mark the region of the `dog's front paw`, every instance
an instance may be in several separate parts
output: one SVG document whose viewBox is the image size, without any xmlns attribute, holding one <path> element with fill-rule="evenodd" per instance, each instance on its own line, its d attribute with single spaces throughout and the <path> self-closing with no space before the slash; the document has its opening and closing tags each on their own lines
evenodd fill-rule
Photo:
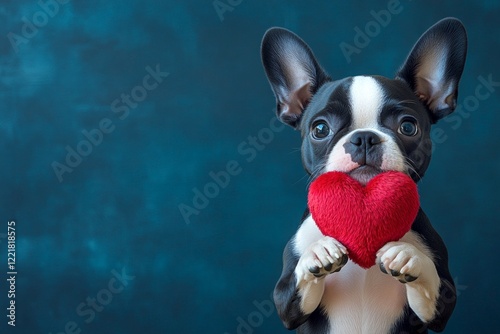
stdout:
<svg viewBox="0 0 500 334">
<path fill-rule="evenodd" d="M 403 283 L 413 282 L 420 277 L 424 263 L 430 259 L 413 245 L 405 242 L 389 242 L 377 252 L 377 257 L 381 271 L 387 274 L 389 274 Z"/>
<path fill-rule="evenodd" d="M 381 248 L 377 254 L 377 260 L 382 272 L 389 274 L 403 283 L 408 283 L 407 290 L 407 296 L 410 307 L 422 321 L 427 322 L 433 319 L 436 311 L 436 301 L 439 294 L 440 280 L 434 263 L 432 259 L 420 249 L 410 243 L 402 242 L 390 242 Z"/>
<path fill-rule="evenodd" d="M 324 235 L 324 237 L 310 245 L 302 255 L 297 264 L 295 272 L 298 282 L 303 281 L 311 281 L 325 276 L 333 272 L 337 272 L 348 262 L 347 249 L 339 242 L 333 238 Z"/>
</svg>

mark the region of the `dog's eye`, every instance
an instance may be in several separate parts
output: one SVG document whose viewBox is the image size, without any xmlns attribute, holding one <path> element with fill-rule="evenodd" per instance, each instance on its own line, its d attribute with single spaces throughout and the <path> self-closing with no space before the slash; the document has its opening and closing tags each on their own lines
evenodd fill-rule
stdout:
<svg viewBox="0 0 500 334">
<path fill-rule="evenodd" d="M 399 129 L 399 133 L 400 133 L 406 136 L 414 136 L 418 133 L 418 129 L 417 124 L 415 120 L 404 120 L 400 125 Z"/>
<path fill-rule="evenodd" d="M 313 126 L 312 135 L 315 139 L 322 139 L 326 137 L 330 134 L 330 129 L 326 123 L 324 122 L 318 122 Z"/>
</svg>

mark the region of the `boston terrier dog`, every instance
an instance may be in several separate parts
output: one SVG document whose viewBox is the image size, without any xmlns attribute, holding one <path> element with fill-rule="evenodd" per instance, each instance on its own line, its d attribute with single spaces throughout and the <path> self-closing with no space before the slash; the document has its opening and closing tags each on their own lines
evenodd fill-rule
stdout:
<svg viewBox="0 0 500 334">
<path fill-rule="evenodd" d="M 379 172 L 398 171 L 408 174 L 416 183 L 423 176 L 429 164 L 432 150 L 430 135 L 431 125 L 453 112 L 456 106 L 459 82 L 465 62 L 467 46 L 466 32 L 461 22 L 453 18 L 447 18 L 438 22 L 422 35 L 393 79 L 375 75 L 355 76 L 333 81 L 318 63 L 309 47 L 294 33 L 282 28 L 272 28 L 265 33 L 261 47 L 263 65 L 277 101 L 277 114 L 280 120 L 301 132 L 302 140 L 302 162 L 312 181 L 323 173 L 331 171 L 345 172 L 364 185 Z M 410 230 L 398 242 L 389 242 L 378 251 L 376 262 L 371 268 L 365 269 L 350 261 L 347 249 L 338 241 L 321 233 L 307 208 L 297 232 L 286 246 L 283 257 L 284 267 L 274 292 L 274 299 L 278 313 L 286 328 L 297 329 L 297 333 L 337 333 L 344 334 L 427 333 L 428 329 L 439 332 L 443 330 L 453 311 L 456 299 L 456 290 L 448 268 L 447 248 L 421 208 Z"/>
</svg>

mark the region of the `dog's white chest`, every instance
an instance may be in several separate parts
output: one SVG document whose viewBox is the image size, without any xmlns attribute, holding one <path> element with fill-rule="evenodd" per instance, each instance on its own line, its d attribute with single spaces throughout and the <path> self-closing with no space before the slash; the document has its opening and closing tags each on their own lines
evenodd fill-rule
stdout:
<svg viewBox="0 0 500 334">
<path fill-rule="evenodd" d="M 324 295 L 321 304 L 328 314 L 332 334 L 348 334 L 387 334 L 392 326 L 403 314 L 404 307 L 406 303 L 406 290 L 405 286 L 390 276 L 382 273 L 378 267 L 374 266 L 366 270 L 349 261 L 340 272 L 327 276 Z"/>
</svg>

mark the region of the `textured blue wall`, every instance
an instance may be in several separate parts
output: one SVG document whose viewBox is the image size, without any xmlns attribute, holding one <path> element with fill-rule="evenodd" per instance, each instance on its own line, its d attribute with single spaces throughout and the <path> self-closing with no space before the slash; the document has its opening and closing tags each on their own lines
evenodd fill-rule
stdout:
<svg viewBox="0 0 500 334">
<path fill-rule="evenodd" d="M 296 32 L 310 44 L 319 60 L 335 79 L 356 74 L 393 75 L 420 34 L 438 19 L 454 15 L 463 21 L 469 32 L 469 53 L 458 100 L 464 113 L 440 125 L 446 138 L 437 143 L 430 169 L 419 187 L 423 206 L 449 247 L 450 265 L 460 293 L 457 306 L 446 333 L 485 333 L 500 326 L 498 315 L 498 259 L 499 214 L 498 195 L 500 160 L 498 152 L 500 85 L 492 86 L 489 97 L 473 100 L 482 77 L 499 83 L 500 5 L 499 1 L 400 1 L 401 11 L 357 52 L 346 58 L 339 45 L 344 43 L 354 44 L 355 27 L 362 29 L 374 18 L 370 12 L 387 8 L 389 2 L 329 1 L 324 2 L 223 0 L 213 1 L 61 1 L 58 6 L 43 7 L 35 0 L 2 1 L 0 8 L 0 145 L 2 153 L 0 199 L 0 313 L 0 327 L 16 333 L 176 333 L 286 333 L 272 308 L 268 309 L 271 292 L 281 270 L 281 251 L 297 226 L 305 204 L 307 178 L 301 166 L 299 133 L 272 124 L 274 100 L 260 63 L 259 45 L 264 31 L 271 26 L 283 26 Z M 7 220 L 15 220 L 17 237 L 16 328 L 6 326 Z M 220 176 L 219 185 L 211 184 L 214 173 Z M 228 169 L 231 174 L 224 180 L 220 171 Z M 206 190 L 212 199 L 195 195 Z M 191 216 L 180 211 L 192 207 Z"/>
</svg>

